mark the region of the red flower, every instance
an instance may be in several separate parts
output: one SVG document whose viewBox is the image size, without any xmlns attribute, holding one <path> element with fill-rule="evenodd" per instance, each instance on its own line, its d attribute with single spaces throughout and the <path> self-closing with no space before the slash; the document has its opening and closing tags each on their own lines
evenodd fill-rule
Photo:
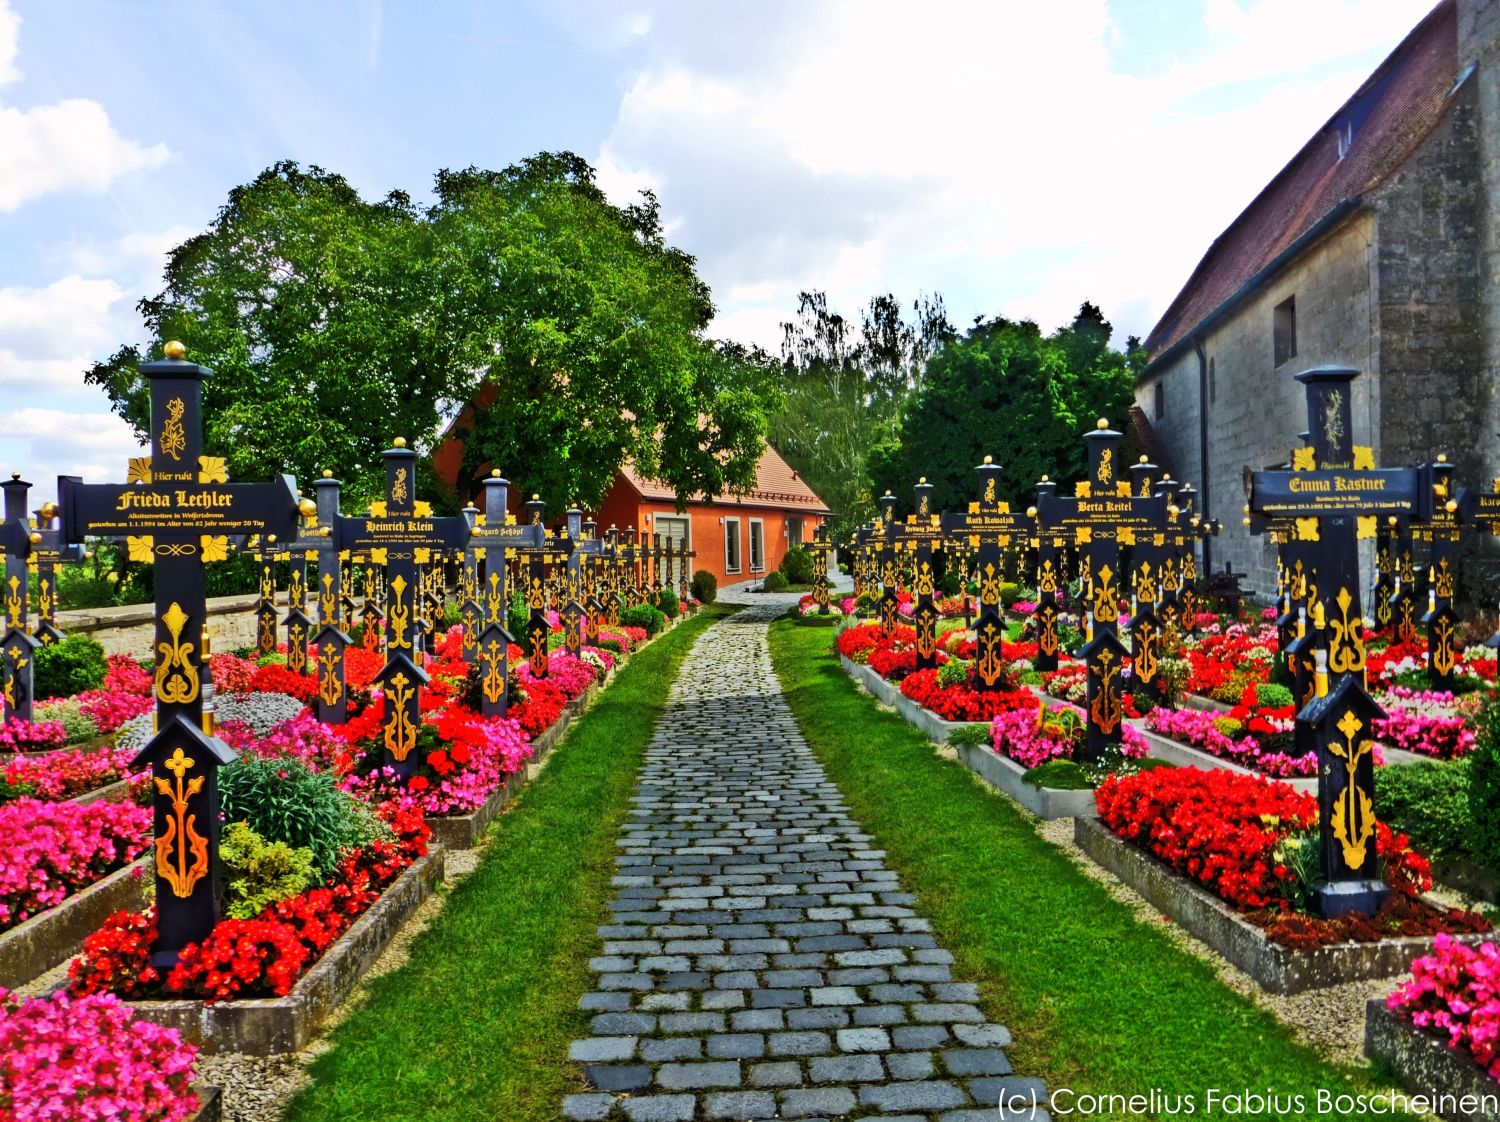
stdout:
<svg viewBox="0 0 1500 1122">
<path fill-rule="evenodd" d="M 411 777 L 408 783 L 408 788 L 413 791 L 422 791 L 428 789 L 429 785 L 429 781 L 421 775 Z"/>
</svg>

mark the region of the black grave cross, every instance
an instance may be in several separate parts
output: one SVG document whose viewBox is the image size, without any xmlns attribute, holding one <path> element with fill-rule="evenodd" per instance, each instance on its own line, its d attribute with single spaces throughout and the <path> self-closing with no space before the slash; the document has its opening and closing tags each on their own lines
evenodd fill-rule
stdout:
<svg viewBox="0 0 1500 1122">
<path fill-rule="evenodd" d="M 314 670 L 317 677 L 317 708 L 319 720 L 331 724 L 346 723 L 348 701 L 346 667 L 346 652 L 353 641 L 340 624 L 346 615 L 343 563 L 348 551 L 341 551 L 332 538 L 340 516 L 341 482 L 334 478 L 331 471 L 324 471 L 322 477 L 314 482 L 317 534 L 313 539 L 318 562 L 318 582 L 316 598 L 319 628 L 314 637 L 317 647 L 317 661 Z"/>
<path fill-rule="evenodd" d="M 537 544 L 518 549 L 518 554 L 526 561 L 526 580 L 525 599 L 528 615 L 523 644 L 531 675 L 539 680 L 548 676 L 548 639 L 550 627 L 547 617 L 548 602 L 546 585 L 547 569 L 553 557 L 551 536 L 544 525 L 545 502 L 536 494 L 525 504 L 527 524 L 541 535 Z"/>
<path fill-rule="evenodd" d="M 893 636 L 899 620 L 898 573 L 895 539 L 896 529 L 895 510 L 896 500 L 888 490 L 879 500 L 880 510 L 879 516 L 870 533 L 870 542 L 875 554 L 878 578 L 881 588 L 881 596 L 879 608 L 882 635 Z"/>
<path fill-rule="evenodd" d="M 518 641 L 507 629 L 509 598 L 507 586 L 507 558 L 517 551 L 542 548 L 545 531 L 538 523 L 518 524 L 508 511 L 509 482 L 496 469 L 483 483 L 483 509 L 475 515 L 471 541 L 474 545 L 475 561 L 483 566 L 482 578 L 483 625 L 477 637 L 481 711 L 484 716 L 503 716 L 508 708 L 508 647 Z"/>
<path fill-rule="evenodd" d="M 1037 624 L 1038 655 L 1034 665 L 1038 672 L 1050 672 L 1057 670 L 1061 647 L 1058 624 L 1063 609 L 1062 596 L 1065 585 L 1062 556 L 1069 540 L 1067 536 L 1051 530 L 1043 531 L 1036 520 L 1040 505 L 1055 496 L 1056 484 L 1045 475 L 1037 487 L 1037 503 L 1026 511 L 1033 525 L 1032 547 L 1035 553 L 1037 602 L 1034 614 Z"/>
<path fill-rule="evenodd" d="M 1316 661 L 1314 699 L 1298 713 L 1298 725 L 1318 751 L 1321 877 L 1313 891 L 1313 906 L 1324 916 L 1374 912 L 1389 891 L 1378 872 L 1375 837 L 1371 724 L 1382 712 L 1365 691 L 1365 647 L 1358 551 L 1359 538 L 1374 538 L 1379 518 L 1393 516 L 1429 521 L 1435 508 L 1431 468 L 1377 469 L 1371 448 L 1353 445 L 1350 384 L 1359 371 L 1324 366 L 1295 376 L 1305 386 L 1311 446 L 1295 451 L 1292 471 L 1253 471 L 1246 477 L 1251 514 L 1291 520 L 1304 547 L 1310 577 L 1307 600 L 1323 644 L 1312 652 Z"/>
<path fill-rule="evenodd" d="M 64 638 L 64 633 L 58 628 L 56 615 L 58 602 L 57 569 L 61 564 L 81 562 L 87 554 L 82 546 L 65 544 L 62 539 L 57 503 L 48 501 L 36 509 L 25 534 L 25 544 L 29 549 L 29 563 L 37 582 L 37 617 L 32 633 L 40 646 L 47 646 Z"/>
<path fill-rule="evenodd" d="M 1006 554 L 1026 545 L 1034 528 L 1034 521 L 1027 513 L 1012 513 L 1009 504 L 998 496 L 1003 469 L 988 454 L 978 468 L 980 498 L 969 503 L 966 512 L 941 514 L 941 524 L 949 542 L 965 546 L 976 553 L 979 613 L 975 626 L 976 644 L 975 667 L 979 684 L 984 691 L 998 690 L 1002 684 L 1004 623 L 1001 589 L 1004 579 Z"/>
<path fill-rule="evenodd" d="M 1122 584 L 1120 545 L 1134 545 L 1141 535 L 1169 531 L 1169 511 L 1165 494 L 1134 495 L 1129 477 L 1118 462 L 1118 449 L 1123 433 L 1109 429 L 1107 421 L 1101 418 L 1095 430 L 1086 435 L 1089 467 L 1088 479 L 1077 484 L 1074 496 L 1038 495 L 1038 535 L 1058 534 L 1081 548 L 1089 575 L 1084 587 L 1088 641 L 1079 653 L 1088 668 L 1086 703 L 1088 759 L 1098 763 L 1121 738 L 1124 719 L 1123 676 L 1126 651 L 1117 636 Z"/>
<path fill-rule="evenodd" d="M 575 507 L 566 511 L 564 532 L 559 538 L 559 548 L 566 556 L 566 598 L 563 612 L 565 627 L 565 650 L 576 657 L 580 655 L 589 631 L 590 620 L 593 616 L 587 586 L 587 570 L 602 550 L 602 543 L 595 537 L 585 532 L 585 523 L 582 511 Z"/>
<path fill-rule="evenodd" d="M 470 530 L 463 516 L 433 517 L 429 503 L 415 499 L 415 452 L 399 437 L 382 455 L 386 471 L 385 499 L 371 503 L 368 517 L 338 516 L 332 537 L 336 550 L 369 554 L 372 564 L 385 570 L 386 663 L 375 679 L 384 685 L 384 708 L 382 726 L 383 762 L 405 781 L 416 770 L 417 760 L 412 756 L 420 726 L 419 692 L 428 679 L 416 647 L 419 633 L 418 566 L 428 564 L 432 556 L 464 547 Z"/>
<path fill-rule="evenodd" d="M 215 736 L 204 704 L 209 682 L 206 653 L 204 564 L 228 558 L 231 539 L 252 535 L 292 537 L 300 510 L 294 482 L 288 475 L 265 484 L 230 484 L 223 459 L 203 454 L 201 435 L 201 387 L 212 371 L 184 360 L 185 348 L 174 342 L 164 348 L 167 359 L 140 366 L 151 396 L 151 455 L 131 460 L 127 483 L 86 485 L 65 477 L 58 481 L 62 540 L 80 545 L 87 536 L 124 538 L 134 556 L 151 558 L 155 566 L 156 665 L 153 677 L 157 733 L 134 760 L 134 767 L 151 766 L 154 803 L 154 866 L 158 935 L 153 961 L 159 967 L 174 965 L 183 946 L 206 937 L 219 917 L 217 768 L 234 759 L 234 753 Z"/>
<path fill-rule="evenodd" d="M 32 720 L 34 695 L 34 655 L 41 642 L 28 632 L 28 571 L 30 554 L 40 543 L 40 535 L 31 529 L 25 515 L 30 484 L 15 473 L 0 488 L 4 494 L 4 522 L 0 524 L 0 551 L 4 552 L 3 629 L 0 633 L 0 722 L 15 720 L 28 721 Z"/>
<path fill-rule="evenodd" d="M 916 631 L 917 669 L 928 669 L 937 667 L 937 630 L 938 612 L 935 601 L 935 585 L 934 554 L 942 548 L 944 540 L 942 516 L 931 509 L 931 486 L 923 476 L 914 489 L 914 509 L 904 522 L 891 521 L 883 523 L 884 538 L 892 549 L 910 553 L 914 605 L 913 618 Z"/>
<path fill-rule="evenodd" d="M 820 615 L 830 614 L 830 591 L 828 569 L 829 559 L 833 546 L 827 535 L 826 524 L 820 523 L 814 532 L 813 538 L 804 545 L 812 555 L 814 564 L 814 601 Z"/>
</svg>

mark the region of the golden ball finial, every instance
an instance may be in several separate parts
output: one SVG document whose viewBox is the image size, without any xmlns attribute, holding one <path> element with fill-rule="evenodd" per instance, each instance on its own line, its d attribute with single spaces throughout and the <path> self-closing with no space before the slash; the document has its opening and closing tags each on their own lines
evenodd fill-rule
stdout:
<svg viewBox="0 0 1500 1122">
<path fill-rule="evenodd" d="M 492 469 L 490 474 L 492 478 L 500 478 L 501 474 L 500 469 L 496 468 Z"/>
<path fill-rule="evenodd" d="M 1040 482 L 1047 483 L 1051 482 L 1049 475 L 1044 474 L 1041 478 Z"/>
<path fill-rule="evenodd" d="M 993 457 L 990 455 L 985 455 L 983 459 L 983 464 L 989 465 L 993 463 Z"/>
<path fill-rule="evenodd" d="M 1027 516 L 1034 519 L 1037 515 L 1037 507 L 1032 506 L 1027 508 Z"/>
<path fill-rule="evenodd" d="M 531 498 L 531 501 L 536 502 L 534 501 L 539 501 L 540 498 L 538 493 L 534 493 Z"/>
<path fill-rule="evenodd" d="M 406 448 L 406 438 L 397 436 L 393 441 L 393 446 L 397 448 Z"/>
<path fill-rule="evenodd" d="M 926 485 L 927 481 L 925 476 L 919 478 L 919 485 Z"/>
<path fill-rule="evenodd" d="M 1108 422 L 1106 418 L 1100 417 L 1095 425 L 1098 430 L 1106 430 L 1109 426 Z"/>
<path fill-rule="evenodd" d="M 1147 454 L 1142 454 L 1139 458 L 1138 462 L 1141 464 L 1145 464 L 1150 463 Z"/>
<path fill-rule="evenodd" d="M 180 360 L 184 359 L 187 353 L 187 349 L 183 343 L 177 340 L 173 340 L 165 343 L 163 349 L 165 357 L 172 360 Z"/>
<path fill-rule="evenodd" d="M 21 473 L 18 471 L 13 471 L 11 474 L 11 478 L 14 480 L 19 480 L 21 477 Z"/>
<path fill-rule="evenodd" d="M 1457 512 L 1458 505 L 1455 501 L 1450 499 L 1445 505 L 1445 511 L 1449 513 Z"/>
<path fill-rule="evenodd" d="M 324 469 L 322 473 L 322 478 L 327 479 L 331 479 L 333 476 L 331 469 Z"/>
<path fill-rule="evenodd" d="M 1439 453 L 1437 457 L 1437 463 L 1447 463 L 1447 458 L 1446 454 Z"/>
<path fill-rule="evenodd" d="M 888 489 L 884 494 L 883 498 L 888 498 L 892 497 L 892 492 Z"/>
<path fill-rule="evenodd" d="M 298 506 L 299 513 L 304 517 L 312 517 L 316 515 L 317 511 L 317 505 L 313 500 L 304 498 L 299 501 Z"/>
<path fill-rule="evenodd" d="M 42 541 L 42 535 L 38 532 L 31 532 L 28 536 L 29 542 L 34 545 L 40 544 Z"/>
</svg>

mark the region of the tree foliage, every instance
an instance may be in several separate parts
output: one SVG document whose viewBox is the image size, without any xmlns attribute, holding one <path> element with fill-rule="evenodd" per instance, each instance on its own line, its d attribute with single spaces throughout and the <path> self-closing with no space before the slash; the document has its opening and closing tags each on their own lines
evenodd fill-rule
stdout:
<svg viewBox="0 0 1500 1122">
<path fill-rule="evenodd" d="M 980 320 L 960 339 L 949 342 L 928 365 L 924 379 L 906 405 L 896 438 L 880 444 L 870 455 L 870 473 L 875 492 L 896 494 L 903 510 L 910 508 L 913 485 L 924 475 L 932 486 L 935 509 L 959 510 L 973 498 L 976 484 L 975 468 L 987 454 L 1004 467 L 1002 495 L 1023 508 L 1034 499 L 1036 482 L 1045 474 L 1064 483 L 1084 476 L 1087 456 L 1082 436 L 1104 417 L 1118 428 L 1126 422 L 1136 379 L 1146 356 L 1133 337 L 1124 352 L 1109 348 L 1113 329 L 1094 305 L 1084 303 L 1072 323 L 1047 336 L 1032 321 Z"/>
<path fill-rule="evenodd" d="M 900 302 L 891 294 L 874 297 L 862 310 L 857 324 L 830 309 L 825 292 L 801 292 L 796 319 L 783 324 L 782 371 L 785 402 L 770 424 L 770 441 L 834 512 L 830 531 L 836 540 L 874 513 L 868 485 L 867 457 L 873 447 L 896 436 L 902 404 L 918 385 L 928 360 L 954 334 L 940 296 L 914 301 L 909 321 Z"/>
<path fill-rule="evenodd" d="M 205 450 L 227 457 L 234 477 L 254 480 L 285 469 L 306 481 L 328 467 L 350 482 L 356 499 L 378 488 L 378 453 L 398 434 L 430 452 L 458 409 L 488 385 L 495 404 L 468 413 L 459 484 L 448 500 L 462 502 L 481 467 L 499 467 L 527 492 L 540 492 L 554 512 L 574 503 L 595 506 L 625 459 L 688 496 L 750 487 L 776 393 L 774 363 L 754 350 L 712 343 L 704 334 L 714 306 L 691 257 L 665 243 L 655 197 L 621 208 L 608 203 L 587 162 L 569 153 L 543 154 L 497 172 L 472 168 L 438 173 L 433 205 L 420 209 L 401 191 L 367 203 L 340 175 L 281 162 L 234 191 L 209 228 L 170 254 L 163 292 L 139 304 L 147 330 L 157 340 L 181 338 L 194 359 L 217 370 L 205 388 Z M 160 350 L 126 346 L 85 375 L 107 391 L 116 410 L 143 432 L 149 405 L 137 365 Z"/>
</svg>

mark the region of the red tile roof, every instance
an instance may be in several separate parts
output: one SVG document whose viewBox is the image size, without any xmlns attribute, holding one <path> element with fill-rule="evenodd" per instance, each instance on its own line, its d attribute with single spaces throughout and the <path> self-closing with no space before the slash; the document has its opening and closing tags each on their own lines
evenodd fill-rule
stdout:
<svg viewBox="0 0 1500 1122">
<path fill-rule="evenodd" d="M 742 495 L 727 494 L 715 496 L 710 502 L 717 505 L 750 505 L 825 514 L 831 513 L 825 504 L 773 448 L 768 445 L 757 466 L 757 479 L 754 489 Z M 621 468 L 622 477 L 645 499 L 674 502 L 677 496 L 673 489 L 659 482 L 642 478 L 629 463 Z"/>
<path fill-rule="evenodd" d="M 1239 296 L 1290 247 L 1348 200 L 1362 195 L 1397 170 L 1444 113 L 1458 73 L 1456 0 L 1442 0 L 1210 247 L 1183 288 L 1145 341 L 1153 364 L 1211 314 Z"/>
</svg>

